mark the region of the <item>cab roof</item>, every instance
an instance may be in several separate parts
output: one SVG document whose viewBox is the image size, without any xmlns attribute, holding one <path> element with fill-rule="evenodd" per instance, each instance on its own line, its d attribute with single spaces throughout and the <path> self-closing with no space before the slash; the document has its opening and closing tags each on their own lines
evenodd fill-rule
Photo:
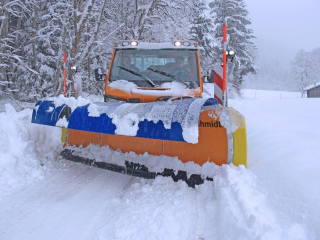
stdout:
<svg viewBox="0 0 320 240">
<path fill-rule="evenodd" d="M 191 41 L 176 41 L 171 43 L 169 42 L 159 43 L 155 43 L 143 42 L 132 40 L 133 41 L 127 40 L 123 40 L 115 43 L 115 49 L 189 49 L 187 50 L 194 49 L 201 49 L 203 48 L 199 47 L 197 42 Z M 177 43 L 180 42 L 181 46 L 176 46 L 175 44 Z"/>
</svg>

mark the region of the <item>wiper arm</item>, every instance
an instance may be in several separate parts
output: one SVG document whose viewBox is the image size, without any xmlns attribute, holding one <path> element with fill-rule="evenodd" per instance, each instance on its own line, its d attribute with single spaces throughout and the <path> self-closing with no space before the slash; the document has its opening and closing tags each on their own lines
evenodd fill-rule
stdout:
<svg viewBox="0 0 320 240">
<path fill-rule="evenodd" d="M 119 66 L 118 66 L 119 68 L 124 70 L 130 73 L 138 76 L 142 78 L 148 82 L 152 87 L 155 87 L 156 86 L 153 81 L 148 78 L 148 77 L 141 73 L 139 73 L 135 71 Z"/>
<path fill-rule="evenodd" d="M 150 68 L 146 68 L 152 71 L 160 74 L 171 78 L 175 80 L 177 80 L 181 82 L 186 86 L 189 88 L 189 86 L 186 82 L 179 78 L 175 75 L 159 70 Z"/>
</svg>

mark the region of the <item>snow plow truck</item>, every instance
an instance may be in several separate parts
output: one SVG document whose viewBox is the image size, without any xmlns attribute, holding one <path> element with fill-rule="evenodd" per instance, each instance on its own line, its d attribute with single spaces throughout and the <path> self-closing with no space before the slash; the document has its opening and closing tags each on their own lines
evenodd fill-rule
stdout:
<svg viewBox="0 0 320 240">
<path fill-rule="evenodd" d="M 104 102 L 79 101 L 74 98 L 57 97 L 44 99 L 37 102 L 33 111 L 32 123 L 61 127 L 64 149 L 60 154 L 66 159 L 100 168 L 150 179 L 160 176 L 172 177 L 174 181 L 184 180 L 191 187 L 213 179 L 210 167 L 223 164 L 246 165 L 247 157 L 247 145 L 245 119 L 241 114 L 232 108 L 223 105 L 221 99 L 221 92 L 215 80 L 215 98 L 203 98 L 204 84 L 204 78 L 201 74 L 200 59 L 200 48 L 196 42 L 188 41 L 177 41 L 173 43 L 153 43 L 134 41 L 118 41 L 115 45 L 107 74 L 105 78 L 105 89 Z M 101 150 L 106 146 L 114 150 L 119 149 L 123 152 L 161 156 L 168 156 L 167 160 L 160 163 L 150 157 L 143 160 L 129 157 L 121 162 L 104 157 Z M 88 149 L 87 154 L 82 153 Z M 219 73 L 214 72 L 214 76 Z"/>
</svg>

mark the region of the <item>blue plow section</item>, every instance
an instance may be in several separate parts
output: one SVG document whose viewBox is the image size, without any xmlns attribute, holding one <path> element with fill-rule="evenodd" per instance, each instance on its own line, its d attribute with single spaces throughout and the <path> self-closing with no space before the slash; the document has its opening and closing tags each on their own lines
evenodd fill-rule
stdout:
<svg viewBox="0 0 320 240">
<path fill-rule="evenodd" d="M 157 102 L 136 104 L 134 103 L 92 103 L 75 108 L 73 112 L 67 104 L 55 106 L 54 102 L 49 100 L 41 100 L 35 106 L 32 117 L 32 123 L 35 123 L 44 125 L 65 127 L 71 129 L 105 134 L 120 135 L 127 135 L 125 134 L 116 134 L 117 126 L 117 121 L 130 113 L 137 117 L 128 121 L 124 121 L 124 124 L 128 124 L 128 128 L 132 127 L 136 129 L 133 135 L 130 132 L 130 136 L 155 139 L 178 141 L 184 141 L 182 132 L 184 127 L 198 126 L 201 111 L 203 106 L 216 105 L 220 103 L 214 98 L 204 99 L 197 99 L 193 98 L 178 101 L 166 102 Z M 67 121 L 57 122 L 64 118 Z"/>
<path fill-rule="evenodd" d="M 41 100 L 36 103 L 36 104 L 33 110 L 32 116 L 32 120 L 31 122 L 33 123 L 51 126 L 56 126 L 56 124 L 58 120 L 63 118 L 65 116 L 67 121 L 71 113 L 71 109 L 65 104 L 63 104 L 59 106 L 55 106 L 54 102 L 49 100 Z"/>
</svg>

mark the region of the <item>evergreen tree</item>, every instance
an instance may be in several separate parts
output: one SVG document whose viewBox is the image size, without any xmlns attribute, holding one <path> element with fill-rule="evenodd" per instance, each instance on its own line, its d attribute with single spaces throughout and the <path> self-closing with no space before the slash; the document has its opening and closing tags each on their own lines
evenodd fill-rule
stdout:
<svg viewBox="0 0 320 240">
<path fill-rule="evenodd" d="M 37 72 L 30 68 L 28 62 L 23 54 L 24 43 L 23 38 L 25 30 L 25 22 L 30 16 L 30 10 L 33 4 L 28 1 L 15 1 L 3 0 L 0 4 L 0 95 L 5 93 L 10 94 L 20 91 L 16 86 L 18 77 L 20 72 L 24 72 L 26 74 L 37 74 Z"/>
<path fill-rule="evenodd" d="M 248 26 L 252 23 L 248 17 L 248 13 L 244 0 L 215 0 L 209 4 L 214 15 L 215 32 L 214 36 L 221 44 L 215 48 L 214 62 L 220 64 L 222 60 L 223 42 L 223 25 L 226 21 L 227 26 L 228 42 L 228 49 L 236 50 L 236 55 L 231 66 L 229 66 L 230 71 L 229 82 L 229 90 L 233 90 L 238 93 L 242 86 L 243 76 L 249 73 L 256 73 L 257 69 L 254 63 L 253 56 L 253 52 L 255 48 L 255 44 L 251 41 L 254 37 L 253 32 Z"/>
<path fill-rule="evenodd" d="M 214 47 L 216 44 L 215 40 L 213 37 L 214 32 L 213 31 L 213 19 L 210 13 L 210 9 L 207 5 L 205 0 L 193 0 L 193 8 L 194 10 L 192 15 L 191 24 L 191 39 L 199 43 L 199 46 L 203 48 L 204 52 L 201 51 L 201 60 L 203 68 L 206 69 L 212 68 L 212 62 Z"/>
</svg>

